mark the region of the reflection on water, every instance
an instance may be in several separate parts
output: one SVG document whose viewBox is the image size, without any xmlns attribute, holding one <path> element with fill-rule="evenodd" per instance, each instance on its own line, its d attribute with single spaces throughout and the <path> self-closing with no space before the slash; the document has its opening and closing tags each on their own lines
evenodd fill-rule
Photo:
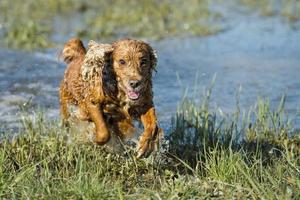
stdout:
<svg viewBox="0 0 300 200">
<path fill-rule="evenodd" d="M 241 87 L 240 104 L 244 110 L 254 104 L 258 96 L 268 97 L 273 106 L 277 106 L 283 93 L 287 94 L 286 109 L 291 115 L 295 115 L 300 105 L 300 31 L 294 29 L 288 24 L 276 17 L 264 18 L 255 15 L 238 17 L 234 16 L 225 20 L 229 30 L 214 36 L 186 38 L 170 38 L 151 43 L 157 50 L 159 55 L 158 72 L 154 77 L 155 102 L 160 120 L 164 127 L 168 127 L 171 117 L 174 113 L 185 89 L 189 88 L 188 93 L 189 97 L 199 96 L 209 84 L 214 74 L 217 74 L 216 82 L 213 90 L 212 101 L 212 107 L 220 107 L 225 112 L 229 112 L 235 109 L 236 101 L 235 95 L 239 87 Z M 46 110 L 46 115 L 52 118 L 58 118 L 59 114 L 58 107 L 58 87 L 66 66 L 57 60 L 58 49 L 47 50 L 42 52 L 30 53 L 19 52 L 0 48 L 0 122 L 4 129 L 17 126 L 18 119 L 19 105 L 24 103 L 31 99 L 33 107 L 40 107 Z M 296 120 L 296 127 L 300 128 L 300 119 L 299 116 Z"/>
</svg>

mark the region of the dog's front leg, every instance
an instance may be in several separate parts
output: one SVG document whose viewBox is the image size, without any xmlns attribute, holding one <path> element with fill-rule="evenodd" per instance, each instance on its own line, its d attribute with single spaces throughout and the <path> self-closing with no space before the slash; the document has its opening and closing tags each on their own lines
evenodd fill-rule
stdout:
<svg viewBox="0 0 300 200">
<path fill-rule="evenodd" d="M 158 127 L 157 118 L 156 116 L 154 107 L 152 107 L 147 110 L 145 114 L 141 115 L 141 121 L 144 127 L 144 131 L 140 138 L 138 148 L 138 153 L 137 157 L 148 157 L 151 153 L 153 151 L 157 149 L 158 148 L 159 140 L 162 135 L 162 130 Z"/>
<path fill-rule="evenodd" d="M 107 128 L 106 124 L 104 120 L 103 113 L 101 109 L 99 104 L 88 103 L 86 106 L 88 112 L 91 120 L 95 123 L 95 129 L 96 127 L 94 141 L 95 142 L 98 144 L 104 144 L 110 139 L 110 135 Z"/>
</svg>

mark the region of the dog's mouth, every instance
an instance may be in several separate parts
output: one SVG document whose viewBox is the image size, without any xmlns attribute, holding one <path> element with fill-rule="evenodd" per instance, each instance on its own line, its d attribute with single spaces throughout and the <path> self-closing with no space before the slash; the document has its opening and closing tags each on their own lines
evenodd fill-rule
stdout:
<svg viewBox="0 0 300 200">
<path fill-rule="evenodd" d="M 129 100 L 134 101 L 138 100 L 141 96 L 144 90 L 142 86 L 136 87 L 138 88 L 133 88 L 129 86 L 125 86 L 124 84 L 119 83 L 119 87 L 126 95 Z"/>
<path fill-rule="evenodd" d="M 130 100 L 137 100 L 139 98 L 140 94 L 140 92 L 138 91 L 133 90 L 129 90 L 128 89 L 127 94 Z"/>
</svg>

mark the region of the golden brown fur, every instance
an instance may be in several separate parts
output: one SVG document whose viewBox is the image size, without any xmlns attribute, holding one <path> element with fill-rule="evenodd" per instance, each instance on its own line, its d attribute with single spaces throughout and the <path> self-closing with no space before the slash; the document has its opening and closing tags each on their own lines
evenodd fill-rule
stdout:
<svg viewBox="0 0 300 200">
<path fill-rule="evenodd" d="M 147 156 L 156 148 L 160 136 L 162 132 L 158 125 L 153 103 L 152 80 L 152 71 L 155 70 L 157 59 L 155 52 L 148 44 L 142 41 L 129 39 L 120 40 L 115 42 L 111 45 L 102 45 L 90 41 L 88 53 L 85 49 L 82 43 L 79 39 L 72 39 L 66 43 L 62 52 L 62 57 L 68 65 L 62 83 L 61 81 L 60 92 L 61 114 L 63 119 L 66 123 L 70 115 L 68 111 L 68 105 L 72 104 L 78 106 L 80 112 L 78 116 L 81 120 L 89 120 L 95 123 L 95 127 L 94 142 L 101 144 L 105 144 L 109 139 L 111 130 L 122 138 L 130 136 L 134 130 L 132 123 L 133 119 L 139 119 L 142 123 L 144 127 L 144 131 L 140 138 L 138 150 L 138 157 Z M 95 53 L 92 51 L 98 51 L 99 48 L 101 53 Z M 101 56 L 97 58 L 96 54 Z"/>
</svg>

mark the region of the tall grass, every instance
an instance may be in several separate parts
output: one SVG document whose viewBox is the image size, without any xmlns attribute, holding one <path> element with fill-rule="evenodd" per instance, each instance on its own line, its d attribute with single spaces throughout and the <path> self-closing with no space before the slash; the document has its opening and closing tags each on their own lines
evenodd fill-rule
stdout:
<svg viewBox="0 0 300 200">
<path fill-rule="evenodd" d="M 70 30 L 79 36 L 101 40 L 106 39 L 115 39 L 121 37 L 159 38 L 177 35 L 205 35 L 212 34 L 218 31 L 218 27 L 208 24 L 209 20 L 215 16 L 209 9 L 208 0 L 202 0 L 176 1 L 166 0 L 161 1 L 153 0 L 149 1 L 145 0 L 140 1 L 126 0 L 103 1 L 93 0 L 89 1 L 79 0 L 27 0 L 26 2 L 19 0 L 2 0 L 0 3 L 0 23 L 2 27 L 0 34 L 4 40 L 4 44 L 9 47 L 16 48 L 32 49 L 50 46 L 52 43 L 49 38 L 53 32 L 54 26 L 54 16 L 62 19 L 68 16 L 78 16 L 81 20 L 77 22 L 78 28 L 74 28 Z M 61 26 L 66 26 L 69 24 L 61 24 Z"/>
<path fill-rule="evenodd" d="M 28 0 L 24 1 L 20 0 L 0 0 L 0 32 L 1 44 L 11 48 L 21 48 L 27 50 L 54 46 L 56 42 L 51 40 L 53 34 L 61 34 L 60 26 L 67 27 L 71 24 L 76 25 L 65 31 L 71 32 L 62 34 L 67 34 L 76 35 L 80 37 L 99 40 L 111 40 L 122 37 L 130 37 L 158 39 L 173 36 L 179 36 L 210 35 L 218 32 L 224 28 L 214 22 L 222 16 L 211 8 L 216 4 L 220 4 L 220 1 L 202 0 L 190 0 L 186 1 L 174 0 L 140 0 L 142 1 L 128 0 L 101 1 L 95 0 L 86 1 L 84 0 Z M 300 20 L 300 2 L 296 0 L 235 0 L 236 6 L 245 5 L 265 15 L 274 15 L 278 14 L 290 20 Z M 221 1 L 221 6 L 226 6 L 227 1 Z M 63 22 L 57 25 L 56 21 Z M 74 20 L 62 20 L 70 18 Z"/>
<path fill-rule="evenodd" d="M 169 154 L 181 159 L 183 163 L 188 163 L 189 168 L 196 176 L 208 178 L 217 182 L 221 182 L 240 189 L 247 193 L 253 198 L 270 199 L 296 199 L 300 197 L 300 134 L 299 130 L 293 130 L 292 121 L 286 114 L 284 110 L 285 96 L 282 97 L 281 101 L 276 109 L 271 109 L 269 101 L 265 99 L 259 99 L 253 108 L 246 112 L 241 113 L 238 101 L 236 111 L 226 117 L 218 115 L 217 111 L 212 111 L 209 105 L 211 92 L 212 88 L 209 88 L 204 97 L 202 103 L 198 104 L 191 100 L 185 99 L 179 109 L 176 116 L 172 119 L 172 130 L 169 137 L 170 143 Z"/>
<path fill-rule="evenodd" d="M 205 0 L 197 0 L 181 1 L 177 0 L 173 1 L 168 0 L 160 1 L 148 1 L 146 0 L 138 1 L 129 0 L 131 1 L 116 0 L 113 4 L 101 3 L 93 4 L 87 12 L 88 17 L 86 26 L 78 33 L 91 37 L 98 38 L 104 37 L 105 38 L 131 36 L 136 37 L 159 38 L 181 34 L 182 35 L 208 35 L 217 32 L 217 27 L 207 23 L 212 18 L 215 16 L 209 9 L 209 1 Z M 91 30 L 89 27 L 95 27 Z"/>
<path fill-rule="evenodd" d="M 262 15 L 267 16 L 279 15 L 291 21 L 299 20 L 300 18 L 300 2 L 297 0 L 238 0 L 236 1 L 251 8 L 259 11 Z"/>
<path fill-rule="evenodd" d="M 2 36 L 2 45 L 5 45 L 11 48 L 21 48 L 29 50 L 32 49 L 48 47 L 51 45 L 51 41 L 48 38 L 51 32 L 52 27 L 51 24 L 51 17 L 58 14 L 63 13 L 76 8 L 72 3 L 72 0 L 53 0 L 49 1 L 37 0 L 27 0 L 29 1 L 16 0 L 12 1 L 8 0 L 2 0 L 0 3 L 0 21 L 1 27 L 0 32 L 0 36 Z"/>
<path fill-rule="evenodd" d="M 284 112 L 284 97 L 277 109 L 272 110 L 268 102 L 260 100 L 253 109 L 243 114 L 238 110 L 231 115 L 220 115 L 209 107 L 210 91 L 200 105 L 190 100 L 184 100 L 173 119 L 170 132 L 161 152 L 153 155 L 147 159 L 136 159 L 134 147 L 126 145 L 121 153 L 115 153 L 107 148 L 91 144 L 80 144 L 75 141 L 69 143 L 67 130 L 61 127 L 57 121 L 48 121 L 39 111 L 34 118 L 24 115 L 23 119 L 23 127 L 13 139 L 8 134 L 7 139 L 3 139 L 0 146 L 0 198 L 11 199 L 34 199 L 38 198 L 49 199 L 142 199 L 189 199 L 193 198 L 206 199 L 212 198 L 225 199 L 300 199 L 300 141 L 299 132 L 295 132 Z"/>
</svg>

